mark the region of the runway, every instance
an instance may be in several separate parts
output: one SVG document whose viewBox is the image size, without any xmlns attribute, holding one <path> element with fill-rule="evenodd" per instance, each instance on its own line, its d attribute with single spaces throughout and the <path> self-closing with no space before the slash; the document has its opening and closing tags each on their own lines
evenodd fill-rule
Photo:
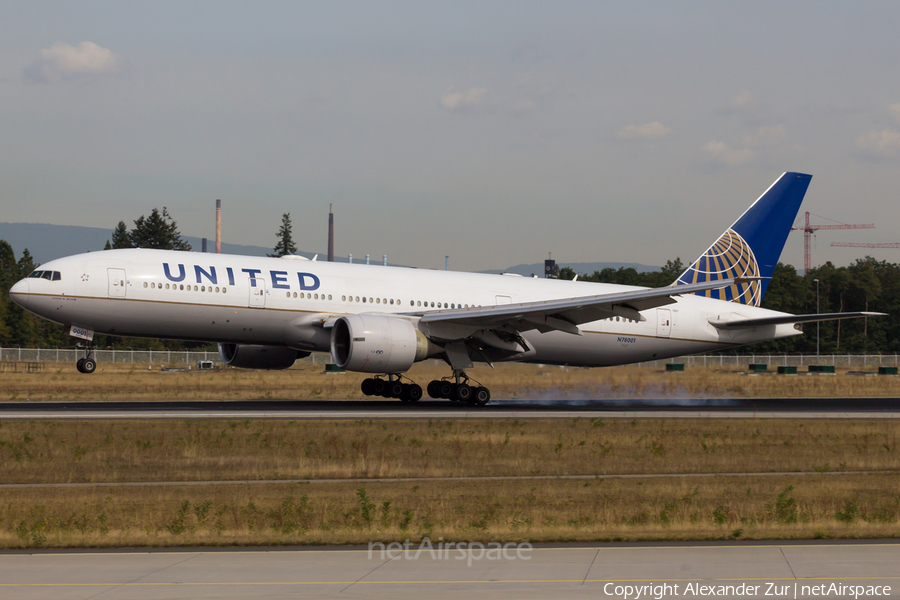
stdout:
<svg viewBox="0 0 900 600">
<path fill-rule="evenodd" d="M 859 598 L 900 596 L 900 543 L 714 543 L 571 545 L 531 548 L 510 546 L 491 552 L 491 547 L 447 548 L 437 541 L 429 546 L 358 549 L 314 549 L 107 551 L 0 553 L 0 597 L 22 599 L 55 598 L 86 599 L 229 598 L 267 599 L 304 597 L 377 598 L 455 598 L 483 594 L 497 600 L 525 598 L 606 598 L 626 600 L 626 587 L 631 586 L 627 599 L 695 597 L 711 595 L 760 598 L 814 598 L 813 589 L 826 590 L 832 584 L 862 588 Z M 637 597 L 637 587 L 669 583 L 669 587 L 646 590 Z M 853 592 L 829 596 L 855 598 Z"/>
<path fill-rule="evenodd" d="M 900 398 L 669 398 L 643 399 L 581 399 L 497 400 L 482 408 L 445 401 L 431 400 L 408 404 L 393 400 L 361 400 L 301 401 L 289 400 L 110 402 L 0 402 L 0 420 L 41 420 L 164 419 L 191 420 L 214 419 L 282 419 L 286 420 L 339 419 L 555 419 L 590 418 L 624 419 L 661 418 L 771 419 L 776 418 L 809 419 L 900 419 Z"/>
</svg>

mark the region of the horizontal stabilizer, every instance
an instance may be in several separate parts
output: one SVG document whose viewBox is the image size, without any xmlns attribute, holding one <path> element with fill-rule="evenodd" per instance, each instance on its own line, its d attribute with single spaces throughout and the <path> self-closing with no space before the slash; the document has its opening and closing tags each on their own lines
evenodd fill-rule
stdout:
<svg viewBox="0 0 900 600">
<path fill-rule="evenodd" d="M 886 313 L 872 312 L 845 312 L 841 313 L 828 313 L 797 315 L 787 315 L 772 317 L 728 321 L 720 320 L 710 320 L 709 323 L 715 327 L 721 329 L 740 329 L 774 325 L 836 320 L 869 317 L 886 316 Z"/>
</svg>

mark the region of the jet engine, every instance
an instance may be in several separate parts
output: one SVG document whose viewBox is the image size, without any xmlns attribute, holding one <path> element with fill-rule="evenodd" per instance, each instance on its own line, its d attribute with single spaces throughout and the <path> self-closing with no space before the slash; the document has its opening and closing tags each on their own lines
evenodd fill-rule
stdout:
<svg viewBox="0 0 900 600">
<path fill-rule="evenodd" d="M 251 345 L 247 344 L 219 343 L 218 348 L 221 359 L 226 365 L 239 368 L 277 370 L 290 368 L 297 359 L 307 357 L 310 353 L 300 351 L 284 346 Z"/>
<path fill-rule="evenodd" d="M 331 352 L 333 361 L 338 367 L 353 371 L 376 373 L 399 373 L 408 370 L 414 362 L 424 360 L 434 351 L 440 351 L 427 338 L 408 321 L 402 319 L 377 315 L 360 314 L 340 317 L 332 327 L 331 342 Z"/>
</svg>

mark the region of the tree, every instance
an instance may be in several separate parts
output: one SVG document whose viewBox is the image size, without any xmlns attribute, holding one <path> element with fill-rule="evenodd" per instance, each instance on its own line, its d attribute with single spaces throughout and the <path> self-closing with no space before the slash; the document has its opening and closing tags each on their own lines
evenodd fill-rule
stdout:
<svg viewBox="0 0 900 600">
<path fill-rule="evenodd" d="M 282 215 L 282 223 L 276 235 L 278 242 L 273 250 L 274 254 L 268 254 L 269 257 L 274 257 L 279 258 L 285 255 L 291 255 L 296 253 L 297 248 L 292 238 L 292 226 L 289 212 Z"/>
<path fill-rule="evenodd" d="M 135 226 L 129 234 L 130 245 L 128 247 L 190 251 L 192 246 L 183 240 L 177 228 L 176 223 L 168 213 L 165 206 L 161 212 L 154 207 L 149 217 L 142 216 L 134 221 Z"/>
<path fill-rule="evenodd" d="M 124 221 L 120 221 L 117 225 L 112 234 L 111 243 L 108 240 L 106 249 L 115 249 L 130 248 L 134 247 L 132 243 L 130 234 Z"/>
</svg>

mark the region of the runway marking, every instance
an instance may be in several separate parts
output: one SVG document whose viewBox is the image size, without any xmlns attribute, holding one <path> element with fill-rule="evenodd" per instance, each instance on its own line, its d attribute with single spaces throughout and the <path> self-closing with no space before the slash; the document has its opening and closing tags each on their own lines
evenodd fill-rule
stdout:
<svg viewBox="0 0 900 600">
<path fill-rule="evenodd" d="M 686 473 L 612 474 L 538 475 L 414 477 L 380 478 L 327 478 L 305 479 L 263 480 L 214 480 L 119 482 L 45 483 L 22 483 L 0 484 L 0 489 L 30 489 L 120 487 L 164 487 L 187 486 L 260 485 L 329 484 L 352 483 L 446 482 L 461 481 L 569 480 L 582 480 L 662 478 L 749 477 L 814 476 L 865 475 L 899 475 L 899 470 L 873 470 L 871 471 L 813 471 L 777 472 L 734 472 Z"/>
<path fill-rule="evenodd" d="M 212 547 L 195 550 L 175 551 L 171 550 L 155 551 L 146 551 L 95 549 L 78 549 L 68 552 L 60 552 L 33 550 L 25 552 L 6 549 L 0 551 L 0 555 L 46 556 L 51 557 L 63 556 L 96 557 L 153 555 L 216 554 L 257 554 L 261 553 L 298 554 L 320 553 L 324 554 L 343 553 L 369 553 L 368 548 L 342 548 L 338 547 L 325 549 L 313 548 L 286 549 L 276 548 L 254 549 L 239 549 L 233 548 L 219 549 Z M 777 544 L 773 543 L 713 543 L 709 544 L 677 543 L 658 546 L 629 543 L 616 544 L 612 543 L 599 546 L 599 550 L 613 551 L 626 550 L 668 550 L 677 551 L 685 549 L 713 549 L 778 548 L 804 548 L 889 547 L 893 548 L 900 547 L 899 542 L 817 543 Z M 535 545 L 534 551 L 574 551 L 597 550 L 598 546 L 547 546 Z"/>
<path fill-rule="evenodd" d="M 504 410 L 455 412 L 450 410 L 428 411 L 398 411 L 390 410 L 373 412 L 321 411 L 247 411 L 225 412 L 91 411 L 62 411 L 54 413 L 25 409 L 17 411 L 0 411 L 0 421 L 27 421 L 164 420 L 174 421 L 203 420 L 427 420 L 568 420 L 577 418 L 630 419 L 649 420 L 670 419 L 708 419 L 729 420 L 740 419 L 751 420 L 766 419 L 841 420 L 853 419 L 876 420 L 900 420 L 900 412 L 854 411 L 710 411 L 706 410 L 690 411 L 649 410 L 633 411 L 605 411 L 601 410 L 569 411 Z"/>
<path fill-rule="evenodd" d="M 0 588 L 17 587 L 113 587 L 194 586 L 290 586 L 333 585 L 387 585 L 410 584 L 476 584 L 487 583 L 491 584 L 514 583 L 544 584 L 561 583 L 583 583 L 579 579 L 479 579 L 461 580 L 393 580 L 371 581 L 324 581 L 256 582 L 143 582 L 119 583 L 0 583 Z M 871 581 L 900 579 L 900 576 L 870 576 L 848 577 L 834 576 L 830 577 L 800 577 L 704 578 L 666 578 L 622 579 L 609 578 L 599 579 L 587 579 L 584 583 L 599 583 L 616 582 L 621 583 L 662 582 L 731 582 L 772 581 Z"/>
</svg>

